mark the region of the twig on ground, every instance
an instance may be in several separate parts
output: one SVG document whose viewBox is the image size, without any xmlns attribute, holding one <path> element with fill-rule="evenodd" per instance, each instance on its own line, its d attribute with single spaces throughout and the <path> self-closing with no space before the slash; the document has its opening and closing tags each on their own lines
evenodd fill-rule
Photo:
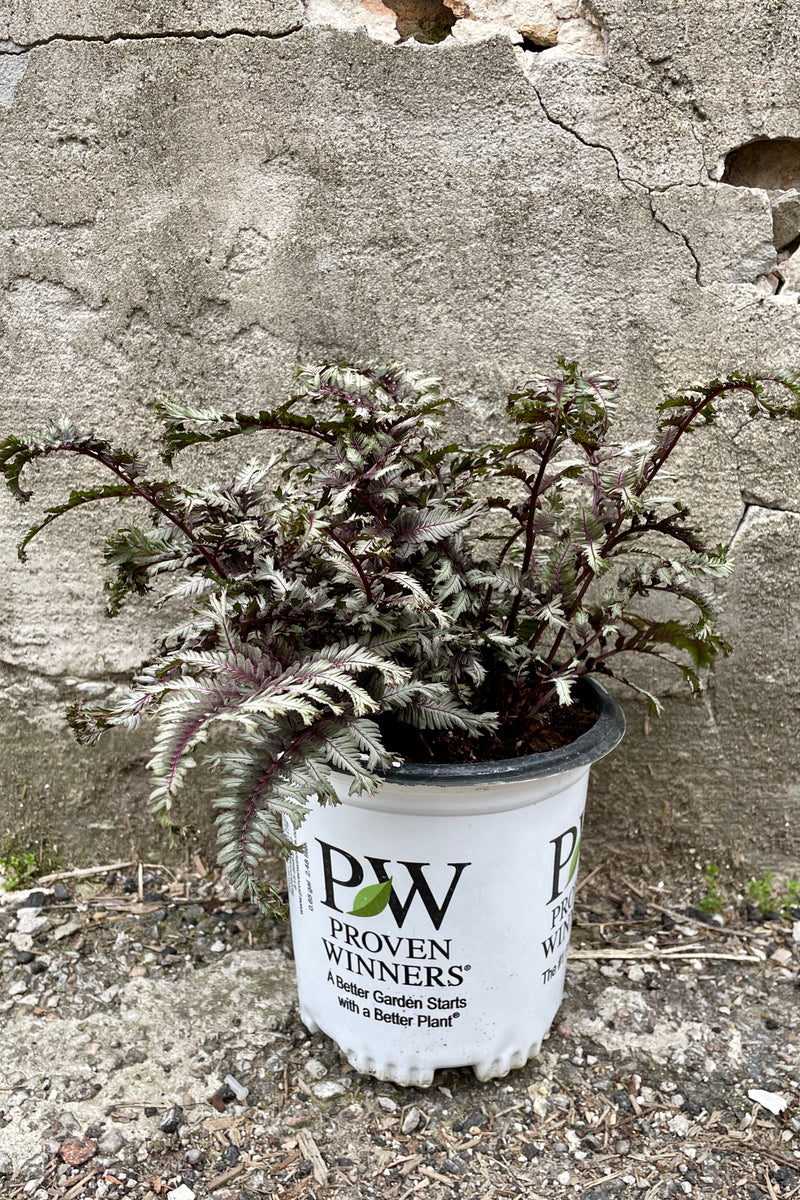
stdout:
<svg viewBox="0 0 800 1200">
<path fill-rule="evenodd" d="M 652 960 L 675 959 L 684 960 L 701 959 L 759 963 L 767 961 L 754 955 L 741 955 L 702 950 L 699 946 L 685 947 L 668 947 L 649 949 L 622 949 L 607 947 L 594 950 L 569 950 L 569 958 L 575 960 L 597 960 L 608 959 L 631 960 Z"/>
<path fill-rule="evenodd" d="M 453 1179 L 444 1176 L 433 1169 L 428 1167 L 420 1167 L 419 1172 L 420 1174 L 437 1181 L 448 1186 L 448 1188 L 452 1188 Z"/>
<path fill-rule="evenodd" d="M 778 1200 L 778 1196 L 771 1181 L 768 1169 L 764 1167 L 764 1177 L 771 1200 Z"/>
<path fill-rule="evenodd" d="M 602 864 L 595 868 L 584 878 L 579 882 L 576 888 L 576 895 L 602 870 Z"/>
<path fill-rule="evenodd" d="M 95 1166 L 74 1183 L 74 1185 L 62 1196 L 61 1200 L 75 1200 L 80 1194 L 83 1189 L 83 1185 L 96 1175 L 102 1172 L 103 1168 L 96 1164 Z"/>
<path fill-rule="evenodd" d="M 747 939 L 756 939 L 760 937 L 759 933 L 737 929 L 728 929 L 723 926 L 714 925 L 703 925 L 706 929 L 723 935 Z M 669 909 L 652 901 L 648 901 L 648 906 L 678 922 L 696 921 L 696 918 L 689 917 L 684 913 Z"/>
<path fill-rule="evenodd" d="M 165 871 L 174 877 L 174 873 L 166 864 L 154 863 L 141 863 L 136 860 L 129 860 L 86 868 L 73 869 L 68 871 L 61 871 L 41 876 L 36 879 L 35 884 L 44 885 L 62 880 L 88 878 L 93 876 L 106 874 L 116 871 L 135 867 Z"/>
<path fill-rule="evenodd" d="M 36 882 L 43 885 L 67 879 L 77 879 L 106 874 L 119 870 L 133 867 L 137 865 L 135 861 L 121 861 L 115 863 L 92 867 L 57 872 L 38 877 Z"/>
<path fill-rule="evenodd" d="M 236 1178 L 245 1170 L 245 1165 L 240 1163 L 212 1179 L 207 1185 L 209 1191 L 213 1191 Z"/>
</svg>

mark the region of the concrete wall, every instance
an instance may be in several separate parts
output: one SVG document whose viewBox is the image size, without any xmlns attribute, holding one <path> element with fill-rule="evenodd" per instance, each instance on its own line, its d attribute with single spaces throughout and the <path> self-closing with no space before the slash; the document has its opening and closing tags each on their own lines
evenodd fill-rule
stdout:
<svg viewBox="0 0 800 1200">
<path fill-rule="evenodd" d="M 138 3 L 4 0 L 0 4 L 0 430 L 26 431 L 62 411 L 146 447 L 153 433 L 152 403 L 163 394 L 254 404 L 283 393 L 295 362 L 330 355 L 397 357 L 443 375 L 450 393 L 465 399 L 464 433 L 480 437 L 492 428 L 503 394 L 530 368 L 551 368 L 561 354 L 622 379 L 624 432 L 641 437 L 662 390 L 728 370 L 800 364 L 800 266 L 791 260 L 800 225 L 794 141 L 763 147 L 725 175 L 726 154 L 755 139 L 800 139 L 799 0 L 719 0 L 713 4 L 658 0 L 605 0 L 603 7 L 533 0 L 449 0 L 308 0 Z M 673 679 L 666 680 L 666 716 L 650 726 L 634 700 L 625 747 L 598 771 L 592 825 L 599 840 L 620 829 L 630 854 L 697 851 L 717 862 L 732 854 L 754 869 L 797 861 L 800 764 L 797 658 L 800 491 L 797 430 L 760 427 L 732 409 L 716 428 L 696 437 L 675 472 L 710 537 L 735 544 L 737 567 L 727 589 L 725 628 L 737 652 L 717 668 L 704 699 L 691 702 Z M 65 696 L 110 692 L 147 650 L 151 626 L 135 605 L 113 624 L 102 620 L 99 553 L 85 548 L 101 521 L 84 513 L 48 532 L 21 567 L 13 546 L 35 512 L 0 499 L 0 829 L 44 829 L 68 855 L 88 858 L 158 843 L 145 817 L 144 743 L 119 740 L 101 753 L 74 748 L 59 712 Z M 66 466 L 52 462 L 43 471 L 42 500 L 60 495 L 70 480 Z"/>
</svg>

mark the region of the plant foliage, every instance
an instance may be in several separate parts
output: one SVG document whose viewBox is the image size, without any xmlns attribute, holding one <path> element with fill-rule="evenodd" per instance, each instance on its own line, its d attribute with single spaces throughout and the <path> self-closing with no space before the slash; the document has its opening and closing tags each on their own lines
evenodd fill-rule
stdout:
<svg viewBox="0 0 800 1200">
<path fill-rule="evenodd" d="M 13 494 L 27 502 L 22 472 L 35 459 L 68 452 L 103 465 L 114 479 L 106 486 L 81 488 L 47 512 L 22 541 L 20 556 L 38 531 L 77 507 L 109 499 L 141 499 L 152 520 L 120 528 L 106 543 L 108 613 L 115 614 L 130 593 L 148 594 L 159 579 L 157 602 L 180 600 L 187 615 L 135 678 L 127 701 L 113 709 L 72 709 L 71 720 L 80 739 L 91 744 L 109 725 L 132 729 L 149 713 L 157 720 L 152 766 L 154 807 L 165 815 L 203 746 L 221 776 L 218 823 L 221 862 L 240 894 L 269 903 L 258 869 L 268 841 L 288 850 L 311 794 L 335 803 L 330 770 L 349 773 L 353 792 L 372 791 L 392 759 L 383 734 L 392 724 L 415 728 L 422 738 L 485 738 L 513 723 L 524 729 L 552 702 L 569 705 L 580 677 L 595 672 L 628 682 L 623 663 L 635 654 L 668 661 L 696 688 L 702 671 L 729 649 L 718 630 L 713 583 L 730 569 L 723 548 L 706 549 L 688 526 L 683 504 L 652 495 L 655 482 L 681 438 L 699 423 L 713 421 L 721 399 L 741 392 L 754 415 L 800 416 L 800 386 L 794 375 L 732 376 L 686 389 L 660 404 L 655 434 L 647 446 L 621 447 L 609 434 L 617 386 L 606 378 L 583 378 L 571 362 L 554 378 L 534 377 L 508 399 L 512 439 L 471 449 L 449 443 L 443 427 L 450 405 L 437 380 L 395 364 L 326 365 L 298 371 L 295 393 L 276 408 L 253 414 L 162 403 L 166 463 L 182 450 L 266 430 L 283 431 L 308 450 L 288 465 L 250 463 L 231 482 L 195 488 L 152 477 L 138 457 L 65 420 L 30 438 L 8 437 L 0 446 L 0 464 Z M 679 602 L 667 619 L 643 601 L 660 592 Z M 226 735 L 206 746 L 213 728 Z"/>
</svg>

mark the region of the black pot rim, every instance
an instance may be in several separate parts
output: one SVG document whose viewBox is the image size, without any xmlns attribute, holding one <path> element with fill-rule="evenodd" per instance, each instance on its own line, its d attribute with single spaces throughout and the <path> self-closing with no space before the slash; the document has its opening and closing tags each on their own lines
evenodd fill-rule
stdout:
<svg viewBox="0 0 800 1200">
<path fill-rule="evenodd" d="M 387 783 L 444 786 L 521 781 L 552 776 L 585 767 L 605 756 L 618 745 L 624 735 L 626 722 L 622 707 L 593 677 L 583 676 L 576 688 L 576 697 L 597 712 L 597 719 L 590 729 L 565 746 L 517 758 L 485 762 L 432 764 L 406 763 L 388 770 L 383 775 Z"/>
</svg>

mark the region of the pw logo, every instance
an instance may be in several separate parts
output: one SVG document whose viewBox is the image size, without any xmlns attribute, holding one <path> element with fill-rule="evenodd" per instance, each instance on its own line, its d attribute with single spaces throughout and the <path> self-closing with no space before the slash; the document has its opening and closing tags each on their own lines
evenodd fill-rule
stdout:
<svg viewBox="0 0 800 1200">
<path fill-rule="evenodd" d="M 471 863 L 447 863 L 453 873 L 447 890 L 441 901 L 435 897 L 424 871 L 431 863 L 400 860 L 393 866 L 406 869 L 410 886 L 404 900 L 398 891 L 397 870 L 391 876 L 387 869 L 391 861 L 366 856 L 364 862 L 369 865 L 376 882 L 361 888 L 365 878 L 365 868 L 361 861 L 347 851 L 316 839 L 321 849 L 325 894 L 322 903 L 339 913 L 347 910 L 349 915 L 367 917 L 378 915 L 388 907 L 398 928 L 402 926 L 415 898 L 423 905 L 435 929 L 439 929 L 446 914 L 462 874 Z M 341 889 L 358 889 L 362 889 L 345 900 L 341 894 Z"/>
</svg>

